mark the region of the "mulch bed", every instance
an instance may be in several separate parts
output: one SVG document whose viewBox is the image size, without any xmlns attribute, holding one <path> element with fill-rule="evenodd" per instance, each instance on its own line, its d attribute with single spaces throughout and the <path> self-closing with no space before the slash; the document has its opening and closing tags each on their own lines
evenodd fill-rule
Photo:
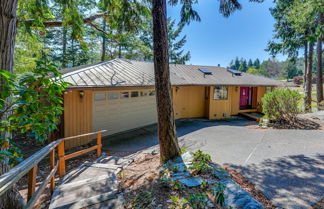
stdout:
<svg viewBox="0 0 324 209">
<path fill-rule="evenodd" d="M 323 125 L 324 124 L 321 124 L 319 120 L 314 119 L 302 118 L 298 117 L 295 121 L 294 119 L 293 121 L 289 120 L 271 121 L 270 126 L 276 129 L 292 129 L 309 130 L 324 130 Z"/>
</svg>

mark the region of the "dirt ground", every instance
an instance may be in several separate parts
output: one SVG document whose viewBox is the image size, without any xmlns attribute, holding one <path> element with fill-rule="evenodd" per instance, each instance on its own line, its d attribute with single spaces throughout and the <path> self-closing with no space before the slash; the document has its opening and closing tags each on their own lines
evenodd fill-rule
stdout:
<svg viewBox="0 0 324 209">
<path fill-rule="evenodd" d="M 160 162 L 159 155 L 146 154 L 135 161 L 123 170 L 119 178 L 121 185 L 121 189 L 125 194 L 125 199 L 127 204 L 127 208 L 134 208 L 134 206 L 141 206 L 137 208 L 156 208 L 158 205 L 162 208 L 172 208 L 173 206 L 170 201 L 170 196 L 186 197 L 189 193 L 202 192 L 207 190 L 196 189 L 195 191 L 178 190 L 166 186 L 159 180 Z M 270 209 L 276 208 L 260 191 L 255 188 L 253 184 L 248 181 L 241 175 L 237 172 L 228 168 L 226 169 L 231 175 L 234 181 L 247 191 L 256 199 L 263 204 L 265 208 Z M 207 193 L 207 194 L 210 199 L 213 195 Z M 218 205 L 217 208 L 223 208 Z"/>
</svg>

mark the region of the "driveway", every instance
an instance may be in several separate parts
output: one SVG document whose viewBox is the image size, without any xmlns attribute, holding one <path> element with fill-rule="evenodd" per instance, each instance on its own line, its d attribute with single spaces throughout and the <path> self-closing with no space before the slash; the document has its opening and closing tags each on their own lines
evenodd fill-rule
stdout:
<svg viewBox="0 0 324 209">
<path fill-rule="evenodd" d="M 269 130 L 256 129 L 255 123 L 244 119 L 237 119 L 225 121 L 191 120 L 177 121 L 177 131 L 180 143 L 182 147 L 187 147 L 191 152 L 200 149 L 211 155 L 213 161 L 230 166 L 235 169 L 239 170 L 241 174 L 249 180 L 280 208 L 307 208 L 319 201 L 324 197 L 324 131 L 284 130 Z M 157 145 L 156 126 L 150 126 L 148 127 L 107 138 L 104 142 L 104 149 L 108 150 L 128 152 L 133 152 L 152 147 Z"/>
</svg>

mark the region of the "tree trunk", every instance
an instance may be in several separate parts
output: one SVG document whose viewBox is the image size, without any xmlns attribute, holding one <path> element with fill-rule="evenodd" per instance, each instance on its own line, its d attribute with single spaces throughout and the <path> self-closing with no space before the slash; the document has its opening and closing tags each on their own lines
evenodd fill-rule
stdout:
<svg viewBox="0 0 324 209">
<path fill-rule="evenodd" d="M 13 70 L 13 60 L 15 40 L 17 30 L 16 28 L 17 20 L 16 16 L 17 0 L 1 0 L 0 3 L 0 69 L 10 71 L 12 74 Z M 0 209 L 8 209 L 23 208 L 24 202 L 21 196 L 14 185 L 13 188 L 9 190 L 3 195 L 0 198 Z M 0 175 L 1 175 L 8 171 L 10 168 L 8 161 L 8 159 L 0 160 Z M 0 80 L 0 91 L 2 91 L 5 84 L 3 80 Z M 2 131 L 1 136 L 4 136 L 6 141 L 8 134 Z M 6 115 L 5 118 L 1 118 L 1 120 L 6 120 Z"/>
<path fill-rule="evenodd" d="M 166 6 L 166 0 L 153 0 L 152 14 L 153 18 L 153 26 L 154 58 L 155 80 L 156 99 L 157 103 L 158 123 L 158 134 L 160 149 L 161 162 L 165 162 L 170 159 L 180 156 L 180 149 L 178 143 L 174 118 L 173 106 L 171 90 L 170 75 L 169 68 L 168 45 L 167 29 Z"/>
<path fill-rule="evenodd" d="M 305 89 L 305 96 L 304 100 L 305 106 L 305 112 L 311 112 L 312 94 L 312 70 L 313 60 L 314 44 L 315 43 L 311 42 L 309 44 L 309 49 L 308 64 L 306 76 Z"/>
<path fill-rule="evenodd" d="M 101 61 L 105 61 L 106 55 L 106 35 L 104 34 L 102 34 L 102 48 Z M 103 29 L 105 32 L 106 30 L 106 20 L 107 19 L 103 18 L 103 24 L 102 22 L 103 26 L 102 30 Z"/>
<path fill-rule="evenodd" d="M 321 104 L 321 103 L 323 100 L 323 75 L 322 51 L 322 42 L 323 38 L 324 37 L 320 36 L 317 41 L 317 67 L 316 71 L 317 77 L 316 81 L 317 87 L 317 104 L 318 110 L 321 110 L 323 108 Z M 318 20 L 319 25 L 322 25 L 323 23 L 323 13 L 320 13 L 319 18 L 319 22 Z"/>
<path fill-rule="evenodd" d="M 304 88 L 305 90 L 306 79 L 308 64 L 308 43 L 306 40 L 304 43 L 304 78 L 303 76 L 304 84 Z"/>
<path fill-rule="evenodd" d="M 62 51 L 62 67 L 65 68 L 67 67 L 66 51 L 67 41 L 67 29 L 64 25 L 63 30 L 63 36 L 62 43 L 63 41 L 62 46 L 63 44 Z"/>
</svg>

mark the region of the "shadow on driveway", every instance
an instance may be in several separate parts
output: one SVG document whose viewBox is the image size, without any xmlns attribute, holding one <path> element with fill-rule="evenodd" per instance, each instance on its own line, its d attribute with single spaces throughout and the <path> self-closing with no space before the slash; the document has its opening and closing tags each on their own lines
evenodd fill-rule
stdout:
<svg viewBox="0 0 324 209">
<path fill-rule="evenodd" d="M 117 134 L 111 136 L 107 136 L 103 138 L 103 150 L 105 151 L 122 152 L 132 153 L 158 145 L 157 130 L 157 125 L 151 125 L 145 127 Z M 179 138 L 183 136 L 201 129 L 209 127 L 226 125 L 227 126 L 245 126 L 254 124 L 258 124 L 256 122 L 242 118 L 238 117 L 237 118 L 220 120 L 194 119 L 181 119 L 176 121 L 177 135 Z"/>
<path fill-rule="evenodd" d="M 249 180 L 280 208 L 307 208 L 320 200 L 319 198 L 324 196 L 324 184 L 323 180 L 324 176 L 324 155 L 319 155 L 311 157 L 302 155 L 298 155 L 276 158 L 278 159 L 267 159 L 257 164 L 251 164 L 243 166 L 230 164 L 228 165 L 235 170 L 239 170 L 242 175 Z"/>
</svg>

